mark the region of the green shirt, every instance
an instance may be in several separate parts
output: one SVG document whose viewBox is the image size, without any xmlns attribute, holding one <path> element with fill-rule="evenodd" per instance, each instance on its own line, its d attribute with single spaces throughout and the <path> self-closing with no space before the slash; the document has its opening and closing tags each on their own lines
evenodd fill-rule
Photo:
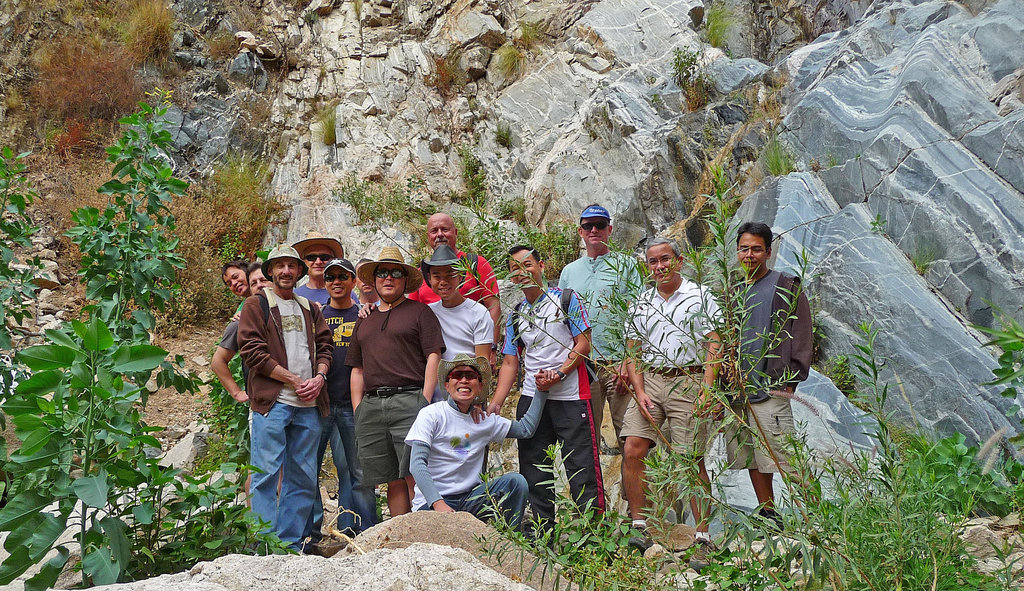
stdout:
<svg viewBox="0 0 1024 591">
<path fill-rule="evenodd" d="M 622 253 L 610 252 L 595 258 L 584 256 L 569 264 L 562 271 L 557 285 L 562 289 L 571 288 L 583 298 L 592 327 L 592 357 L 603 361 L 620 361 L 624 357 L 625 341 L 623 334 L 629 304 L 644 287 L 643 279 L 638 270 L 636 261 Z"/>
</svg>

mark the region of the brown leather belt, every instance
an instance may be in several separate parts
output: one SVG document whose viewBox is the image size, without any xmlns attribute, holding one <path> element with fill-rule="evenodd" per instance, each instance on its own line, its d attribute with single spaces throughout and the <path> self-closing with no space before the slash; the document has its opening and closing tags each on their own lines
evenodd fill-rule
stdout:
<svg viewBox="0 0 1024 591">
<path fill-rule="evenodd" d="M 664 377 L 680 377 L 688 375 L 697 375 L 703 373 L 703 365 L 690 365 L 692 366 L 659 368 L 652 367 L 647 370 L 649 372 Z"/>
</svg>

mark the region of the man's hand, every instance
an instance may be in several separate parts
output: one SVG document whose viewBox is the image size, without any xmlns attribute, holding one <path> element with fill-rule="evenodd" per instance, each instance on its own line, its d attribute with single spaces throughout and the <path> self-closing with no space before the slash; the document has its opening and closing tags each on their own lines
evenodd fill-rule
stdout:
<svg viewBox="0 0 1024 591">
<path fill-rule="evenodd" d="M 325 381 L 322 375 L 318 374 L 317 375 L 300 383 L 295 389 L 296 394 L 299 399 L 305 402 L 311 401 L 315 399 L 324 385 Z"/>
<path fill-rule="evenodd" d="M 441 512 L 452 513 L 456 512 L 442 499 L 439 499 L 433 503 L 432 507 L 435 512 Z"/>
<path fill-rule="evenodd" d="M 357 316 L 361 319 L 368 317 L 374 308 L 373 304 L 369 303 L 365 303 L 360 306 Z"/>
<path fill-rule="evenodd" d="M 470 413 L 469 413 L 475 424 L 479 424 L 487 415 L 484 409 L 482 404 L 473 404 L 470 409 Z"/>
<path fill-rule="evenodd" d="M 241 310 L 239 310 L 231 317 L 231 321 L 238 321 L 240 318 L 241 314 Z"/>
<path fill-rule="evenodd" d="M 541 391 L 548 391 L 553 386 L 559 383 L 562 380 L 556 370 L 540 370 L 535 375 L 535 381 L 537 389 Z"/>
<path fill-rule="evenodd" d="M 702 386 L 695 402 L 694 409 L 694 416 L 701 417 L 720 418 L 724 417 L 725 406 L 715 398 L 706 386 Z"/>
<path fill-rule="evenodd" d="M 628 374 L 624 368 L 620 368 L 614 371 L 615 378 L 614 379 L 614 383 L 615 393 L 620 396 L 628 396 L 630 395 Z"/>
<path fill-rule="evenodd" d="M 486 407 L 486 414 L 488 415 L 499 414 L 501 409 L 500 405 L 493 401 Z"/>
<path fill-rule="evenodd" d="M 240 390 L 235 393 L 231 394 L 232 398 L 238 402 L 243 403 L 247 402 L 249 399 L 245 390 Z"/>
<path fill-rule="evenodd" d="M 642 391 L 638 391 L 636 399 L 638 408 L 644 418 L 654 424 L 654 420 L 650 413 L 650 409 L 654 407 L 653 401 Z"/>
</svg>

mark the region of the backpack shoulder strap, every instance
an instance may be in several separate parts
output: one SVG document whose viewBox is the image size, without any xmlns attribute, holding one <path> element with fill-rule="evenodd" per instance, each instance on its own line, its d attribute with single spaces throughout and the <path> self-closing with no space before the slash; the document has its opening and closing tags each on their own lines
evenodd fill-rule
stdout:
<svg viewBox="0 0 1024 591">
<path fill-rule="evenodd" d="M 263 317 L 265 323 L 269 320 L 270 314 L 270 304 L 267 297 L 264 295 L 260 294 L 258 295 L 260 306 L 262 311 Z"/>
<path fill-rule="evenodd" d="M 571 330 L 571 323 L 569 315 L 569 310 L 574 292 L 571 288 L 566 288 L 561 292 L 560 305 L 565 317 L 563 321 Z"/>
</svg>

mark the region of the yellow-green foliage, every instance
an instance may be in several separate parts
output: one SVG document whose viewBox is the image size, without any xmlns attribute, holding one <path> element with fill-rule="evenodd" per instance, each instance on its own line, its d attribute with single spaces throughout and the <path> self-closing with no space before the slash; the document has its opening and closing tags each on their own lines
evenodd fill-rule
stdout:
<svg viewBox="0 0 1024 591">
<path fill-rule="evenodd" d="M 506 44 L 495 51 L 494 57 L 497 69 L 505 78 L 513 79 L 518 77 L 523 71 L 525 64 L 525 54 L 512 44 Z"/>
</svg>

